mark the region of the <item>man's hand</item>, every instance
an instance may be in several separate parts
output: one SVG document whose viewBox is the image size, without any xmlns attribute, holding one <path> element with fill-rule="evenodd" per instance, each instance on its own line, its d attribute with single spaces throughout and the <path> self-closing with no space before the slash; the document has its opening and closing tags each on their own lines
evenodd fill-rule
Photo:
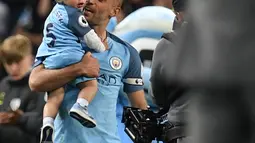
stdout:
<svg viewBox="0 0 255 143">
<path fill-rule="evenodd" d="M 81 61 L 75 65 L 79 69 L 80 73 L 79 71 L 80 76 L 93 77 L 98 77 L 99 75 L 99 70 L 100 66 L 98 60 L 95 58 L 91 56 L 93 55 L 89 52 L 87 52 L 83 57 Z"/>
<path fill-rule="evenodd" d="M 76 78 L 80 76 L 93 77 L 98 77 L 99 75 L 99 64 L 97 60 L 98 59 L 93 58 L 90 52 L 88 52 L 88 53 L 84 55 L 81 61 L 75 64 L 59 69 L 45 69 L 43 65 L 40 65 L 34 68 L 33 69 L 30 75 L 29 84 L 30 87 L 32 91 L 42 92 L 51 91 L 64 86 L 66 84 Z"/>
<path fill-rule="evenodd" d="M 0 124 L 16 124 L 18 120 L 23 113 L 23 111 L 19 110 L 18 110 L 14 112 L 1 112 L 0 115 Z"/>
</svg>

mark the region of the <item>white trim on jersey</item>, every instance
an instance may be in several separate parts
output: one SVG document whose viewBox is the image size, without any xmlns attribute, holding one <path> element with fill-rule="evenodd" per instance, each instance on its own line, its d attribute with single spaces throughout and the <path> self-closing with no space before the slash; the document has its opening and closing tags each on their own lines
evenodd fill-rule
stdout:
<svg viewBox="0 0 255 143">
<path fill-rule="evenodd" d="M 123 82 L 131 85 L 138 85 L 142 86 L 143 84 L 143 79 L 141 78 L 126 78 L 128 79 L 123 79 Z"/>
</svg>

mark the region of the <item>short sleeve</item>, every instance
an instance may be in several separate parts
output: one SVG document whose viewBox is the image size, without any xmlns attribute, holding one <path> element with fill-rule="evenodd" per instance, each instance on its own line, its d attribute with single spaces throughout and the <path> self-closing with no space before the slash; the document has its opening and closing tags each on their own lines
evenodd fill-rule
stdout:
<svg viewBox="0 0 255 143">
<path fill-rule="evenodd" d="M 140 57 L 137 51 L 132 47 L 129 48 L 130 54 L 129 66 L 128 70 L 125 75 L 123 80 L 124 86 L 124 90 L 126 93 L 130 93 L 135 92 L 141 90 L 143 90 L 143 86 L 142 71 L 142 65 Z"/>
<path fill-rule="evenodd" d="M 68 15 L 68 23 L 67 25 L 70 30 L 72 30 L 75 35 L 79 37 L 82 37 L 91 30 L 91 29 L 88 23 L 83 14 L 80 10 L 75 8 L 69 7 L 65 6 L 67 7 L 65 7 Z"/>
<path fill-rule="evenodd" d="M 43 58 L 36 58 L 35 60 L 32 68 L 34 68 L 42 64 L 43 62 Z"/>
</svg>

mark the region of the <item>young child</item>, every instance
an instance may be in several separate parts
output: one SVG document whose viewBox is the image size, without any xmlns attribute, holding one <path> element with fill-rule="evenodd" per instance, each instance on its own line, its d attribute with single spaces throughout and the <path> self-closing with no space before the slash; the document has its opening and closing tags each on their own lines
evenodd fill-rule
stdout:
<svg viewBox="0 0 255 143">
<path fill-rule="evenodd" d="M 90 48 L 98 52 L 101 52 L 105 50 L 105 47 L 101 40 L 94 31 L 94 30 L 90 28 L 82 12 L 85 5 L 86 0 L 56 0 L 57 4 L 56 4 L 46 20 L 43 33 L 44 35 L 43 40 L 39 48 L 37 53 L 36 58 L 42 60 L 45 68 L 52 69 L 59 69 L 78 62 L 81 60 L 85 52 L 82 48 L 80 41 L 84 41 L 84 43 Z M 88 113 L 87 107 L 96 94 L 97 90 L 97 82 L 94 78 L 78 77 L 73 83 L 80 88 L 80 90 L 77 101 L 70 110 L 69 115 L 81 123 L 84 127 L 92 128 L 96 126 L 96 123 L 92 117 Z M 52 142 L 54 130 L 53 123 L 63 99 L 64 95 L 64 89 L 63 87 L 48 93 L 48 100 L 44 108 L 43 117 L 43 126 L 41 132 L 41 142 Z"/>
</svg>

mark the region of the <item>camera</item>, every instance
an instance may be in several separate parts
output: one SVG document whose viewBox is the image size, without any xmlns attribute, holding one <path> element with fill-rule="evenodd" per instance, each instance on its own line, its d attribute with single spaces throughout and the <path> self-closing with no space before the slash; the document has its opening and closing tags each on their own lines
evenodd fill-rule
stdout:
<svg viewBox="0 0 255 143">
<path fill-rule="evenodd" d="M 167 114 L 165 114 L 161 112 L 155 113 L 151 110 L 142 110 L 137 108 L 131 107 L 124 107 L 122 119 L 122 123 L 126 124 L 125 125 L 125 132 L 131 139 L 134 143 L 151 143 L 153 140 L 162 141 L 165 143 L 172 141 L 174 139 L 181 138 L 179 137 L 184 137 L 184 134 L 183 127 L 179 126 L 174 126 L 167 118 Z"/>
</svg>

